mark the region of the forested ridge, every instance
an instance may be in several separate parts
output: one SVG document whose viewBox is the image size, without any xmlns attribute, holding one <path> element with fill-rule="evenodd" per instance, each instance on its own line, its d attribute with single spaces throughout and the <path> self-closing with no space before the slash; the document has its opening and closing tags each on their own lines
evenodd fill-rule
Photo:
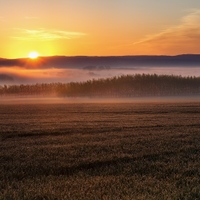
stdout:
<svg viewBox="0 0 200 200">
<path fill-rule="evenodd" d="M 0 66 L 17 66 L 34 68 L 36 65 L 41 68 L 48 68 L 49 66 L 57 68 L 83 68 L 83 66 L 108 66 L 113 67 L 128 66 L 154 66 L 152 67 L 159 66 L 194 66 L 199 67 L 200 63 L 200 54 L 182 54 L 184 55 L 166 56 L 168 55 L 154 56 L 150 55 L 120 56 L 59 56 L 39 57 L 36 62 L 34 62 L 28 58 L 6 59 L 0 58 Z"/>
<path fill-rule="evenodd" d="M 122 75 L 122 76 L 103 79 L 95 79 L 82 82 L 58 83 L 29 84 L 13 85 L 8 85 L 0 86 L 0 96 L 16 96 L 37 95 L 50 96 L 52 95 L 64 97 L 125 97 L 148 96 L 169 96 L 196 95 L 200 95 L 200 77 L 186 77 L 170 75 L 163 75 L 138 74 L 134 75 Z"/>
</svg>

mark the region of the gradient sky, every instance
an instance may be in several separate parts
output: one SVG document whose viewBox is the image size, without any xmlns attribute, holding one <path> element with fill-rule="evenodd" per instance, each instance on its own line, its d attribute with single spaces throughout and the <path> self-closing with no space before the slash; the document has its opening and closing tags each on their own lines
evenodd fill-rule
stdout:
<svg viewBox="0 0 200 200">
<path fill-rule="evenodd" d="M 37 51 L 41 56 L 62 55 L 70 56 L 77 55 L 138 55 L 143 54 L 158 55 L 165 54 L 170 55 L 190 53 L 200 53 L 200 0 L 100 0 L 6 0 L 0 0 L 0 57 L 9 58 L 27 57 L 30 51 Z"/>
</svg>

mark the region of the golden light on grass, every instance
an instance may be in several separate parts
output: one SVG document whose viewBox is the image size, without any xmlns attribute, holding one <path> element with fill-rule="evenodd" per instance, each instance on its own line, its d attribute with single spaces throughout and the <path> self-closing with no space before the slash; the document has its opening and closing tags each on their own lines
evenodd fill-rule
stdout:
<svg viewBox="0 0 200 200">
<path fill-rule="evenodd" d="M 33 51 L 29 53 L 28 56 L 30 59 L 37 59 L 39 55 L 39 53 L 35 51 Z"/>
</svg>

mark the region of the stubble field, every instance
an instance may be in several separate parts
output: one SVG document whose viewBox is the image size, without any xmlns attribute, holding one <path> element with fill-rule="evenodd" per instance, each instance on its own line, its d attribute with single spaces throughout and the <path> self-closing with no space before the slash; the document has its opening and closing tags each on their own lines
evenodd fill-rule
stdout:
<svg viewBox="0 0 200 200">
<path fill-rule="evenodd" d="M 136 200 L 163 199 L 189 200 L 200 199 L 200 102 L 155 103 L 82 103 L 42 104 L 6 104 L 0 105 L 0 199 L 13 199 L 17 200 L 30 199 L 65 199 L 74 200 L 101 199 L 110 200 L 131 199 Z"/>
</svg>

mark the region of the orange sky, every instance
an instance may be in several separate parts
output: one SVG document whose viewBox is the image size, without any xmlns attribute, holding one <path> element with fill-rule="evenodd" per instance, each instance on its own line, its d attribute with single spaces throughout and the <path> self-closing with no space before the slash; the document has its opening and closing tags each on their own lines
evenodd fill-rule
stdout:
<svg viewBox="0 0 200 200">
<path fill-rule="evenodd" d="M 200 0 L 183 0 L 155 1 L 143 0 L 139 1 L 131 0 L 115 0 L 111 1 L 101 0 L 71 0 L 67 1 L 63 0 L 52 0 L 46 1 L 36 0 L 32 1 L 14 0 L 16 1 L 6 0 L 1 0 L 0 13 L 0 57 L 9 58 L 27 57 L 30 51 L 37 51 L 41 56 L 62 55 L 70 56 L 77 55 L 122 55 L 155 54 L 159 55 L 164 54 L 171 55 L 189 53 L 200 53 Z"/>
</svg>

